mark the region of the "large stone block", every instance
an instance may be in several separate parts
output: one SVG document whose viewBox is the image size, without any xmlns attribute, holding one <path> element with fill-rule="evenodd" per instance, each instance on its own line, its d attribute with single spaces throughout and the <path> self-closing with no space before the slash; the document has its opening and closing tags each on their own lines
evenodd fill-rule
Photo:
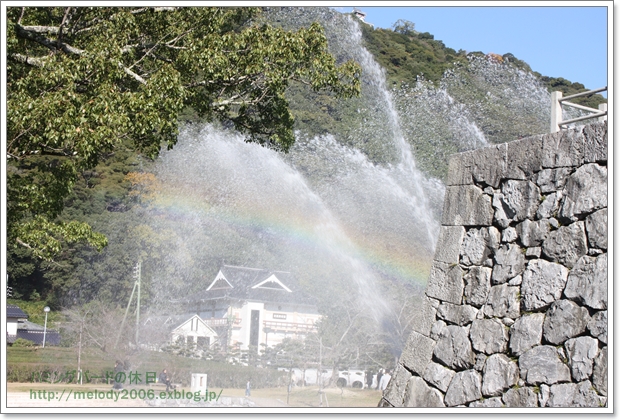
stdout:
<svg viewBox="0 0 620 420">
<path fill-rule="evenodd" d="M 543 323 L 545 316 L 543 313 L 533 313 L 531 314 L 523 315 L 511 326 L 510 333 L 510 340 L 509 345 L 511 352 L 517 356 L 521 356 L 520 355 L 541 343 Z"/>
<path fill-rule="evenodd" d="M 473 185 L 465 185 L 461 186 L 447 186 L 445 195 L 442 220 L 442 225 L 453 226 L 490 226 L 493 219 L 493 210 L 491 204 L 491 198 L 487 195 L 479 188 Z"/>
<path fill-rule="evenodd" d="M 487 302 L 487 298 L 491 288 L 491 278 L 492 268 L 475 266 L 470 268 L 468 272 L 462 277 L 465 283 L 464 294 L 464 302 L 471 305 L 479 308 Z"/>
<path fill-rule="evenodd" d="M 473 184 L 471 169 L 477 151 L 474 150 L 451 155 L 448 161 L 448 172 L 446 180 L 446 186 L 470 185 Z"/>
<path fill-rule="evenodd" d="M 564 345 L 568 359 L 568 364 L 570 368 L 573 379 L 578 382 L 589 378 L 592 373 L 595 358 L 597 357 L 599 351 L 598 342 L 595 338 L 585 336 L 567 340 Z"/>
<path fill-rule="evenodd" d="M 607 309 L 608 301 L 608 274 L 607 270 L 608 262 L 607 252 L 595 258 L 587 256 L 582 256 L 577 262 L 568 277 L 564 293 L 567 298 L 574 300 L 593 309 L 602 310 Z"/>
<path fill-rule="evenodd" d="M 521 243 L 526 247 L 536 247 L 540 246 L 550 232 L 551 227 L 549 221 L 545 219 L 536 221 L 533 221 L 526 219 L 516 227 Z"/>
<path fill-rule="evenodd" d="M 544 346 L 538 346 L 526 352 L 519 357 L 519 363 L 520 375 L 527 383 L 532 385 L 543 384 L 554 384 L 560 382 L 565 382 L 570 380 L 570 372 L 568 366 L 561 361 L 554 346 L 542 345 Z"/>
<path fill-rule="evenodd" d="M 608 212 L 607 207 L 589 215 L 586 220 L 586 229 L 588 240 L 590 247 L 607 250 L 608 244 L 608 219 L 607 214 Z"/>
<path fill-rule="evenodd" d="M 590 319 L 588 311 L 585 307 L 582 307 L 571 301 L 567 300 L 558 300 L 551 305 L 546 313 L 545 320 L 543 324 L 543 338 L 548 342 L 552 344 L 561 344 L 568 339 L 578 336 L 585 332 Z"/>
<path fill-rule="evenodd" d="M 562 130 L 558 132 L 545 135 L 542 140 L 542 164 L 543 168 L 574 167 L 580 166 L 583 162 L 584 158 L 584 141 L 582 133 L 580 129 L 574 130 Z"/>
<path fill-rule="evenodd" d="M 523 307 L 525 311 L 532 311 L 546 308 L 552 303 L 561 297 L 564 288 L 566 284 L 568 273 L 568 269 L 560 264 L 553 263 L 540 259 L 536 259 L 529 262 L 524 272 L 521 287 L 521 293 L 523 301 Z"/>
<path fill-rule="evenodd" d="M 422 408 L 433 407 L 445 407 L 443 400 L 443 395 L 436 389 L 429 387 L 427 383 L 421 378 L 417 376 L 412 376 L 408 382 L 404 402 L 404 407 L 418 407 Z"/>
<path fill-rule="evenodd" d="M 532 174 L 542 169 L 542 135 L 538 135 L 506 143 L 506 168 L 504 178 L 520 180 L 525 180 L 530 178 Z"/>
<path fill-rule="evenodd" d="M 591 335 L 596 338 L 603 343 L 607 344 L 608 342 L 607 334 L 608 322 L 608 315 L 606 310 L 604 311 L 599 311 L 593 315 L 588 323 L 587 327 Z"/>
<path fill-rule="evenodd" d="M 433 353 L 436 359 L 440 361 L 446 366 L 452 369 L 457 370 L 470 369 L 474 364 L 475 358 L 468 335 L 467 328 L 451 325 L 449 325 L 441 332 Z"/>
<path fill-rule="evenodd" d="M 468 305 L 457 305 L 445 302 L 441 304 L 437 309 L 437 318 L 441 319 L 460 326 L 463 326 L 471 323 L 476 317 L 478 310 L 472 306 Z"/>
<path fill-rule="evenodd" d="M 444 401 L 447 406 L 456 406 L 480 399 L 481 395 L 481 378 L 479 373 L 474 370 L 467 370 L 462 372 L 458 372 L 453 379 L 445 395 Z"/>
<path fill-rule="evenodd" d="M 550 397 L 547 406 L 550 407 L 590 407 L 597 408 L 601 406 L 602 398 L 598 396 L 593 389 L 590 381 L 584 381 L 580 383 L 557 384 L 550 387 Z"/>
<path fill-rule="evenodd" d="M 461 263 L 465 265 L 482 265 L 492 256 L 499 245 L 501 240 L 499 231 L 494 226 L 477 229 L 469 229 L 463 239 L 460 251 L 461 255 Z"/>
<path fill-rule="evenodd" d="M 427 382 L 444 392 L 446 391 L 453 378 L 456 372 L 442 365 L 437 363 L 431 362 L 427 367 L 423 377 Z"/>
<path fill-rule="evenodd" d="M 533 176 L 533 181 L 540 187 L 541 192 L 545 194 L 555 192 L 562 189 L 566 183 L 568 177 L 572 172 L 574 168 L 568 167 L 569 168 L 561 167 L 563 168 L 547 169 L 542 170 Z"/>
<path fill-rule="evenodd" d="M 510 286 L 506 284 L 491 287 L 486 304 L 483 308 L 483 312 L 487 317 L 491 317 L 516 319 L 520 314 L 519 291 L 519 287 L 515 286 Z"/>
<path fill-rule="evenodd" d="M 584 159 L 585 163 L 598 162 L 607 162 L 608 150 L 607 141 L 608 143 L 608 130 L 607 121 L 603 122 L 585 125 L 583 131 L 585 149 L 584 152 Z"/>
<path fill-rule="evenodd" d="M 428 283 L 426 293 L 430 297 L 456 304 L 462 303 L 463 287 L 463 272 L 459 265 L 434 261 L 432 265 Z"/>
<path fill-rule="evenodd" d="M 427 366 L 431 361 L 436 344 L 435 340 L 413 331 L 409 337 L 400 359 L 400 363 L 409 370 L 421 376 L 425 371 Z"/>
<path fill-rule="evenodd" d="M 520 388 L 514 388 L 510 389 L 504 394 L 502 398 L 505 403 L 505 406 L 511 408 L 527 408 L 538 407 L 538 397 L 535 391 L 530 387 L 522 387 Z"/>
<path fill-rule="evenodd" d="M 459 261 L 459 255 L 465 232 L 465 228 L 462 226 L 441 226 L 434 256 L 434 260 L 450 264 L 457 264 Z"/>
<path fill-rule="evenodd" d="M 481 392 L 485 396 L 500 396 L 506 390 L 516 384 L 519 378 L 519 370 L 517 364 L 511 360 L 505 354 L 494 354 L 487 358 L 483 372 Z"/>
<path fill-rule="evenodd" d="M 601 348 L 594 362 L 593 372 L 592 379 L 593 385 L 598 392 L 602 395 L 607 396 L 608 390 L 608 346 Z"/>
<path fill-rule="evenodd" d="M 528 218 L 533 220 L 541 200 L 541 195 L 540 190 L 537 185 L 530 181 L 508 180 L 501 184 L 501 195 L 498 196 L 504 210 L 507 219 L 511 221 L 521 221 Z"/>
<path fill-rule="evenodd" d="M 493 268 L 491 280 L 493 284 L 499 284 L 504 283 L 510 279 L 519 275 L 525 270 L 525 256 L 520 247 L 515 244 L 509 244 L 507 245 L 503 245 L 495 254 L 495 264 Z"/>
<path fill-rule="evenodd" d="M 558 262 L 571 269 L 581 256 L 586 255 L 588 250 L 584 222 L 577 222 L 566 226 L 562 226 L 556 230 L 549 233 L 542 244 L 542 251 L 546 258 L 554 262 Z"/>
<path fill-rule="evenodd" d="M 424 296 L 420 305 L 414 309 L 415 313 L 412 318 L 411 325 L 412 330 L 424 335 L 429 336 L 431 328 L 436 318 L 436 309 L 433 304 L 428 297 Z"/>
<path fill-rule="evenodd" d="M 579 168 L 571 175 L 566 183 L 562 204 L 560 209 L 559 216 L 563 219 L 572 221 L 576 220 L 581 216 L 606 207 L 608 202 L 607 167 L 594 163 L 584 165 Z"/>
<path fill-rule="evenodd" d="M 492 354 L 506 351 L 508 340 L 508 333 L 503 323 L 497 319 L 478 319 L 473 321 L 470 330 L 470 336 L 472 345 L 475 350 L 487 354 Z"/>
<path fill-rule="evenodd" d="M 494 145 L 473 151 L 465 152 L 453 155 L 448 162 L 448 174 L 446 182 L 447 186 L 464 185 L 470 185 L 476 182 L 497 188 L 499 182 L 504 176 L 506 165 L 506 144 Z"/>
<path fill-rule="evenodd" d="M 501 179 L 506 177 L 507 159 L 511 159 L 507 155 L 507 147 L 510 148 L 510 143 L 490 146 L 477 150 L 474 156 L 473 163 L 471 170 L 472 177 L 475 182 L 479 184 L 492 186 L 493 188 L 497 188 Z"/>
<path fill-rule="evenodd" d="M 406 398 L 407 385 L 412 375 L 412 374 L 399 363 L 396 368 L 383 394 L 383 398 L 389 402 L 393 407 L 402 407 Z"/>
</svg>

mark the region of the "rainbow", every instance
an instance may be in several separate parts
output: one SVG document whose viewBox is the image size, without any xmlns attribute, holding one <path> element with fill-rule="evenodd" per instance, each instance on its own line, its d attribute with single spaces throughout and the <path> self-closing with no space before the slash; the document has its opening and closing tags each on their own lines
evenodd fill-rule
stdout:
<svg viewBox="0 0 620 420">
<path fill-rule="evenodd" d="M 213 205 L 208 197 L 201 197 L 185 189 L 164 188 L 162 193 L 151 204 L 151 213 L 167 219 L 183 223 L 199 224 L 208 228 L 239 232 L 257 237 L 271 237 L 300 255 L 313 254 L 318 255 L 338 252 L 356 259 L 377 272 L 382 276 L 398 283 L 425 286 L 429 275 L 433 253 L 421 244 L 399 243 L 397 235 L 392 234 L 390 238 L 364 236 L 353 227 L 341 228 L 335 224 L 331 225 L 315 215 L 305 214 L 297 208 L 284 211 L 275 211 L 264 206 L 233 202 L 223 206 Z M 285 267 L 273 267 L 281 270 Z"/>
</svg>

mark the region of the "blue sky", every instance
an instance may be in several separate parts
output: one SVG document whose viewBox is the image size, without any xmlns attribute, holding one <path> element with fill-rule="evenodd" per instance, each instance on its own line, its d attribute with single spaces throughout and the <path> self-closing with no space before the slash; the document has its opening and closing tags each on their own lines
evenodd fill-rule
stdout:
<svg viewBox="0 0 620 420">
<path fill-rule="evenodd" d="M 559 77 L 584 84 L 587 89 L 594 89 L 607 86 L 608 66 L 613 57 L 608 55 L 613 27 L 608 28 L 608 14 L 613 12 L 605 6 L 614 5 L 611 0 L 573 3 L 586 6 L 572 7 L 562 6 L 568 2 L 545 3 L 544 7 L 520 6 L 518 2 L 510 2 L 514 7 L 498 6 L 502 2 L 487 2 L 490 7 L 469 6 L 459 7 L 449 5 L 440 7 L 403 7 L 399 4 L 415 4 L 411 2 L 392 2 L 400 5 L 392 7 L 375 7 L 363 5 L 376 3 L 364 3 L 347 7 L 335 7 L 342 12 L 351 12 L 354 6 L 367 14 L 365 21 L 381 28 L 390 28 L 400 18 L 414 23 L 417 31 L 431 33 L 436 40 L 441 40 L 446 46 L 457 50 L 491 52 L 499 54 L 511 53 L 516 57 L 528 63 L 532 69 L 546 76 Z"/>
</svg>

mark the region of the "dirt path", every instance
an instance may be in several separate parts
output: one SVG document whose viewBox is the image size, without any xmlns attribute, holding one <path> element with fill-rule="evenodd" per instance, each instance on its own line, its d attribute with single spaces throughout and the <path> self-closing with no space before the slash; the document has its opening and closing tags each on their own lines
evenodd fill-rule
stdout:
<svg viewBox="0 0 620 420">
<path fill-rule="evenodd" d="M 54 394 L 52 398 L 48 401 L 50 395 L 46 393 L 44 400 L 43 394 L 37 395 L 30 392 L 7 392 L 7 407 L 13 408 L 48 407 L 53 408 L 78 407 L 82 408 L 95 407 L 112 407 L 116 408 L 123 407 L 149 407 L 146 403 L 139 399 L 130 399 L 124 400 L 119 398 L 118 400 L 104 398 L 104 399 L 97 398 L 92 394 L 90 400 L 86 394 L 86 398 L 82 399 L 80 395 L 77 399 L 73 396 L 63 395 L 61 400 L 61 394 Z"/>
<path fill-rule="evenodd" d="M 47 392 L 43 396 L 43 393 L 19 392 L 7 392 L 7 408 L 30 408 L 34 407 L 63 408 L 101 408 L 105 407 L 114 408 L 134 407 L 157 408 L 147 404 L 144 400 L 138 399 L 123 399 L 107 391 L 99 391 L 97 396 L 93 392 L 78 396 L 58 393 L 51 395 Z M 278 399 L 274 399 L 255 397 L 251 397 L 246 400 L 254 406 L 263 408 L 274 407 L 288 407 L 286 403 Z"/>
</svg>

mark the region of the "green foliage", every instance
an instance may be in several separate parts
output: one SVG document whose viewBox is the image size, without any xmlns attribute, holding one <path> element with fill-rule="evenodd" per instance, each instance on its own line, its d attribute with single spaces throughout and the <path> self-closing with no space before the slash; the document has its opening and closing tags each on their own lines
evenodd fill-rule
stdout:
<svg viewBox="0 0 620 420">
<path fill-rule="evenodd" d="M 41 325 L 44 325 L 45 317 L 44 307 L 50 305 L 44 301 L 25 300 L 10 298 L 8 298 L 6 303 L 18 306 L 22 311 L 28 315 L 28 321 Z M 48 314 L 47 328 L 55 328 L 63 322 L 64 318 L 60 312 L 53 306 L 50 306 L 51 310 Z"/>
<path fill-rule="evenodd" d="M 392 28 L 394 32 L 399 33 L 405 35 L 415 35 L 416 33 L 415 28 L 415 24 L 414 23 L 407 20 L 399 19 L 393 24 Z"/>
<path fill-rule="evenodd" d="M 17 347 L 33 347 L 37 345 L 33 342 L 33 341 L 21 338 L 17 338 L 19 339 L 16 339 L 12 345 L 12 346 Z"/>
<path fill-rule="evenodd" d="M 555 78 L 554 77 L 542 76 L 538 73 L 535 73 L 540 76 L 540 78 L 550 92 L 559 91 L 563 92 L 563 96 L 567 96 L 588 91 L 583 84 L 575 82 L 571 82 L 561 77 Z M 597 109 L 599 104 L 608 102 L 601 94 L 593 94 L 585 96 L 576 98 L 570 101 L 572 102 L 592 108 Z M 600 88 L 605 86 L 597 86 L 593 88 Z"/>
<path fill-rule="evenodd" d="M 93 168 L 107 154 L 126 147 L 152 158 L 157 156 L 162 145 L 171 148 L 176 142 L 180 112 L 189 107 L 202 119 L 222 121 L 249 135 L 249 140 L 286 152 L 294 141 L 292 116 L 284 93 L 291 82 L 307 84 L 313 91 L 328 90 L 341 97 L 350 97 L 359 94 L 359 66 L 350 61 L 338 64 L 328 52 L 325 36 L 318 23 L 292 32 L 267 25 L 251 23 L 260 10 L 252 8 L 177 8 L 43 7 L 7 9 L 7 80 L 8 236 L 9 242 L 31 248 L 35 256 L 50 259 L 61 251 L 63 242 L 72 243 L 83 241 L 100 250 L 107 244 L 105 236 L 92 230 L 86 222 L 57 220 L 80 174 Z"/>
<path fill-rule="evenodd" d="M 184 386 L 190 386 L 191 373 L 200 372 L 209 372 L 209 388 L 243 388 L 249 378 L 254 388 L 283 386 L 286 382 L 286 374 L 274 369 L 259 368 L 209 361 L 193 359 L 161 352 L 144 351 L 139 353 L 128 355 L 124 360 L 128 369 L 141 374 L 143 382 L 147 372 L 154 372 L 158 374 L 165 366 L 171 375 L 173 383 L 180 383 Z M 56 381 L 60 383 L 76 383 L 77 354 L 73 348 L 51 347 L 42 348 L 32 347 L 13 347 L 7 348 L 7 382 L 37 382 Z M 90 377 L 106 377 L 106 372 L 112 372 L 116 358 L 113 354 L 106 354 L 95 348 L 84 348 L 82 355 L 82 371 L 89 373 Z"/>
<path fill-rule="evenodd" d="M 413 30 L 415 23 L 399 20 L 394 24 L 394 31 L 383 29 L 375 29 L 367 25 L 362 25 L 364 39 L 368 50 L 372 53 L 377 62 L 386 69 L 388 82 L 388 86 L 400 87 L 401 84 L 414 85 L 419 75 L 430 81 L 437 83 L 445 71 L 456 62 L 466 63 L 465 52 L 458 52 L 445 46 L 442 41 L 434 40 L 433 36 L 427 33 L 419 33 Z"/>
</svg>

